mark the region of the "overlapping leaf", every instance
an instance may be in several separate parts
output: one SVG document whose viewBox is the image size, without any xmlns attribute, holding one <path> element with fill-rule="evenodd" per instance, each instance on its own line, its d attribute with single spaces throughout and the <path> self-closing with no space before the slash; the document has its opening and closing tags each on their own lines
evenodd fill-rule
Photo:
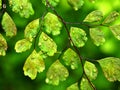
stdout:
<svg viewBox="0 0 120 90">
<path fill-rule="evenodd" d="M 120 25 L 112 25 L 114 26 L 110 26 L 110 28 L 114 36 L 119 40 L 120 40 Z"/>
<path fill-rule="evenodd" d="M 102 45 L 105 41 L 104 35 L 102 31 L 98 28 L 90 28 L 90 37 L 91 37 L 93 41 L 96 46 Z"/>
<path fill-rule="evenodd" d="M 107 16 L 103 22 L 103 24 L 109 24 L 113 22 L 117 19 L 120 14 L 118 12 L 114 11 L 112 12 Z"/>
<path fill-rule="evenodd" d="M 0 10 L 2 7 L 2 0 L 0 0 Z"/>
<path fill-rule="evenodd" d="M 83 47 L 84 46 L 86 41 L 87 41 L 87 39 L 85 31 L 79 28 L 75 27 L 71 27 L 70 30 L 70 35 L 73 42 L 76 47 Z"/>
<path fill-rule="evenodd" d="M 7 47 L 7 43 L 5 39 L 2 35 L 1 33 L 0 36 L 0 56 L 5 56 L 6 54 Z"/>
<path fill-rule="evenodd" d="M 62 27 L 62 23 L 61 22 L 56 15 L 52 14 L 53 13 L 48 12 L 44 18 L 44 21 L 43 26 L 45 31 L 49 34 L 55 35 L 59 35 Z"/>
<path fill-rule="evenodd" d="M 2 19 L 2 26 L 5 32 L 6 32 L 6 36 L 8 36 L 12 37 L 16 35 L 17 31 L 17 29 L 14 22 L 7 12 L 5 12 Z"/>
<path fill-rule="evenodd" d="M 48 3 L 54 7 L 58 5 L 60 1 L 61 0 L 48 0 Z M 42 1 L 46 6 L 46 0 L 42 0 Z"/>
<path fill-rule="evenodd" d="M 83 0 L 67 0 L 69 5 L 75 10 L 77 11 L 79 9 L 83 6 L 84 2 Z"/>
<path fill-rule="evenodd" d="M 39 41 L 38 45 L 42 51 L 48 55 L 49 56 L 53 56 L 55 52 L 56 54 L 57 51 L 57 47 L 56 43 L 51 39 L 53 38 L 51 38 L 46 34 L 43 32 L 42 32 L 39 38 Z"/>
<path fill-rule="evenodd" d="M 84 67 L 85 72 L 88 77 L 91 81 L 96 79 L 98 73 L 97 69 L 93 63 L 86 61 Z"/>
<path fill-rule="evenodd" d="M 38 32 L 39 26 L 39 19 L 35 19 L 37 20 L 34 20 L 27 25 L 25 29 L 25 38 L 30 41 L 32 42 L 32 41 L 36 36 Z"/>
<path fill-rule="evenodd" d="M 47 72 L 47 74 L 46 83 L 54 85 L 58 85 L 60 81 L 62 81 L 66 80 L 66 79 L 69 75 L 69 73 L 66 67 L 65 67 L 61 64 L 59 60 L 56 60 L 49 68 Z"/>
<path fill-rule="evenodd" d="M 85 19 L 84 18 L 84 22 L 99 22 L 103 17 L 103 13 L 101 11 L 97 10 L 96 10 L 94 11 L 93 11 L 87 15 Z"/>
<path fill-rule="evenodd" d="M 78 56 L 75 51 L 74 51 L 70 48 L 68 48 L 65 52 L 63 56 L 63 61 L 64 61 L 66 65 L 71 66 L 71 69 L 77 69 L 79 64 L 80 60 Z"/>
<path fill-rule="evenodd" d="M 78 85 L 78 83 L 75 83 L 73 84 L 66 89 L 68 90 L 79 90 Z"/>
<path fill-rule="evenodd" d="M 22 40 L 17 41 L 15 45 L 15 48 L 16 52 L 20 53 L 30 49 L 32 45 L 32 43 L 26 39 L 22 39 Z"/>
<path fill-rule="evenodd" d="M 108 58 L 104 58 L 99 60 L 98 61 L 103 71 L 105 76 L 109 81 L 113 82 L 118 80 L 119 82 L 120 80 L 120 59 L 119 58 L 111 57 L 106 57 Z"/>
<path fill-rule="evenodd" d="M 34 50 L 27 59 L 25 63 L 23 68 L 24 72 L 24 73 L 25 76 L 29 76 L 31 79 L 35 79 L 37 75 L 37 72 L 40 72 L 38 73 L 43 72 L 44 68 L 45 70 L 45 65 L 42 57 L 40 52 L 38 53 Z"/>
<path fill-rule="evenodd" d="M 29 16 L 34 14 L 34 10 L 33 10 L 31 2 L 28 0 L 8 0 L 9 2 L 9 4 L 12 9 L 12 11 L 13 11 L 20 14 L 21 18 L 22 17 L 28 18 Z"/>
</svg>

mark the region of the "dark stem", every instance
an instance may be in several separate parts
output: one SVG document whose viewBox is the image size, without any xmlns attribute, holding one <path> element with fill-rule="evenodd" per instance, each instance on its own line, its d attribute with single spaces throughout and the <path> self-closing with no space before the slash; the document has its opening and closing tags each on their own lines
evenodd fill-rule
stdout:
<svg viewBox="0 0 120 90">
<path fill-rule="evenodd" d="M 85 77 L 88 81 L 90 85 L 91 85 L 94 90 L 96 90 L 96 89 L 88 77 L 85 72 L 83 60 L 80 54 L 79 50 L 74 44 L 69 33 L 69 28 L 68 30 L 67 24 L 64 20 L 57 12 L 54 8 L 49 2 L 50 1 L 46 0 L 47 7 L 50 7 L 51 9 L 62 22 L 65 28 L 69 38 L 67 39 L 69 39 L 69 43 L 72 43 L 74 48 L 76 51 L 78 55 L 82 66 L 83 72 L 83 73 Z"/>
</svg>

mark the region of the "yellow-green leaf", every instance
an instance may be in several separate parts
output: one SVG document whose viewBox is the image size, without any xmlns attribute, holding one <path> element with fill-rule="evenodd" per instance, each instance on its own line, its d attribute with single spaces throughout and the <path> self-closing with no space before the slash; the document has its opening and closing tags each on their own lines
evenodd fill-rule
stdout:
<svg viewBox="0 0 120 90">
<path fill-rule="evenodd" d="M 2 7 L 2 0 L 0 0 L 0 10 Z"/>
<path fill-rule="evenodd" d="M 85 19 L 84 18 L 84 22 L 96 22 L 100 21 L 103 17 L 103 13 L 101 11 L 97 10 L 93 11 L 87 15 Z"/>
<path fill-rule="evenodd" d="M 67 90 L 79 90 L 78 85 L 78 83 L 75 83 L 70 86 L 68 88 L 67 86 Z"/>
<path fill-rule="evenodd" d="M 24 73 L 25 76 L 29 76 L 31 79 L 35 79 L 37 75 L 37 72 L 39 72 L 39 73 L 44 71 L 45 67 L 44 61 L 41 55 L 41 52 L 38 53 L 34 50 L 27 59 L 25 63 L 23 68 L 24 72 Z"/>
<path fill-rule="evenodd" d="M 118 80 L 119 82 L 120 80 L 120 59 L 119 58 L 111 57 L 106 57 L 108 58 L 104 58 L 99 60 L 98 61 L 103 71 L 105 76 L 109 81 L 113 82 Z"/>
<path fill-rule="evenodd" d="M 39 26 L 39 19 L 35 19 L 37 20 L 34 20 L 27 25 L 25 29 L 25 38 L 31 42 L 32 42 L 32 41 L 36 36 L 38 32 Z"/>
<path fill-rule="evenodd" d="M 79 9 L 83 6 L 84 2 L 83 0 L 67 0 L 68 4 L 75 10 L 77 11 Z"/>
<path fill-rule="evenodd" d="M 76 27 L 71 27 L 70 30 L 70 35 L 73 42 L 76 47 L 82 47 L 86 44 L 85 43 L 87 40 L 86 34 L 84 30 Z"/>
<path fill-rule="evenodd" d="M 118 12 L 114 11 L 112 12 L 107 16 L 103 22 L 103 24 L 109 24 L 113 22 L 117 19 L 120 14 Z"/>
<path fill-rule="evenodd" d="M 16 52 L 20 53 L 25 51 L 31 48 L 32 44 L 31 42 L 26 39 L 22 39 L 22 40 L 17 41 L 15 45 L 15 48 Z"/>
<path fill-rule="evenodd" d="M 63 56 L 63 60 L 66 65 L 71 66 L 71 69 L 77 69 L 80 61 L 79 57 L 76 53 L 75 51 L 74 51 L 70 48 L 68 48 L 65 52 Z"/>
<path fill-rule="evenodd" d="M 120 25 L 112 25 L 114 26 L 110 26 L 110 29 L 115 37 L 119 40 L 120 40 Z"/>
<path fill-rule="evenodd" d="M 5 56 L 6 54 L 7 47 L 7 43 L 5 39 L 2 35 L 1 33 L 0 36 L 0 56 Z"/>
<path fill-rule="evenodd" d="M 93 63 L 86 61 L 84 67 L 85 72 L 88 77 L 91 81 L 96 79 L 98 73 L 97 69 Z"/>
<path fill-rule="evenodd" d="M 49 4 L 53 6 L 54 7 L 55 7 L 59 4 L 60 0 L 48 0 Z M 46 0 L 42 0 L 42 1 L 46 6 Z"/>
<path fill-rule="evenodd" d="M 69 75 L 69 73 L 66 67 L 65 67 L 61 64 L 59 60 L 56 60 L 49 68 L 47 72 L 46 83 L 54 85 L 58 85 L 60 81 L 62 81 L 66 80 L 66 79 Z"/>
<path fill-rule="evenodd" d="M 12 37 L 16 35 L 17 31 L 17 29 L 14 22 L 7 12 L 5 12 L 2 18 L 2 26 L 5 32 L 6 32 L 6 36 L 8 36 Z"/>
<path fill-rule="evenodd" d="M 57 47 L 56 43 L 51 39 L 53 38 L 51 38 L 46 34 L 43 32 L 42 32 L 39 38 L 39 41 L 38 45 L 42 51 L 48 55 L 49 56 L 53 56 L 55 52 L 56 54 L 57 51 Z"/>
<path fill-rule="evenodd" d="M 31 0 L 8 0 L 9 2 L 9 4 L 12 9 L 12 11 L 13 11 L 20 14 L 21 17 L 29 18 L 29 16 L 34 14 L 34 9 L 33 11 L 32 5 L 30 1 Z"/>
<path fill-rule="evenodd" d="M 49 12 L 45 15 L 43 23 L 43 26 L 44 30 L 49 34 L 55 35 L 59 35 L 62 28 L 62 24 L 60 20 L 59 20 L 57 16 Z"/>
<path fill-rule="evenodd" d="M 90 32 L 88 33 L 90 33 L 90 37 L 91 37 L 93 41 L 96 46 L 102 45 L 105 41 L 104 35 L 102 31 L 103 30 L 101 30 L 98 28 L 90 28 Z"/>
</svg>

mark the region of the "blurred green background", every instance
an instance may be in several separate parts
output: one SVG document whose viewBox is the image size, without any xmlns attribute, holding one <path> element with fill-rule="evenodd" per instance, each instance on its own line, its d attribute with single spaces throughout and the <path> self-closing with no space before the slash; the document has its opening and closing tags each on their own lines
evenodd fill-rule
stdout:
<svg viewBox="0 0 120 90">
<path fill-rule="evenodd" d="M 42 16 L 42 15 L 45 11 L 45 7 L 41 2 L 41 0 L 30 0 L 32 3 L 35 13 L 34 15 L 27 19 L 20 17 L 19 14 L 17 14 L 11 11 L 11 8 L 8 6 L 8 2 L 7 4 L 7 8 L 6 10 L 10 15 L 13 19 L 16 24 L 18 31 L 17 36 L 12 38 L 4 37 L 7 39 L 8 45 L 7 55 L 3 57 L 1 55 L 0 58 L 0 90 L 66 90 L 66 86 L 67 87 L 76 82 L 77 82 L 81 75 L 81 69 L 80 69 L 73 71 L 72 72 L 69 68 L 70 76 L 65 82 L 60 82 L 60 85 L 58 86 L 52 86 L 45 83 L 46 73 L 48 68 L 56 59 L 56 57 L 52 57 L 45 60 L 46 66 L 46 70 L 42 73 L 38 74 L 36 79 L 34 80 L 32 80 L 28 77 L 24 76 L 23 71 L 23 66 L 26 59 L 29 55 L 32 52 L 33 48 L 23 53 L 18 54 L 18 53 L 15 52 L 14 47 L 14 46 L 16 42 L 24 37 L 24 30 L 26 25 L 31 21 Z M 66 20 L 64 21 L 73 22 L 79 22 L 83 20 L 87 14 L 94 10 L 98 9 L 100 10 L 106 15 L 112 11 L 115 10 L 119 12 L 120 12 L 120 0 L 96 0 L 96 3 L 91 3 L 87 0 L 85 0 L 85 4 L 84 5 L 80 10 L 76 11 L 75 11 L 67 4 L 66 0 L 61 0 L 59 5 L 55 8 L 58 13 Z M 116 57 L 120 58 L 120 41 L 117 40 L 112 34 L 109 29 L 105 28 L 103 28 L 104 33 L 105 32 L 106 41 L 103 46 L 97 47 L 92 43 L 88 33 L 88 38 L 89 38 L 86 44 L 83 48 L 80 48 L 80 52 L 83 57 L 86 57 L 90 59 L 100 59 L 106 57 Z M 98 64 L 95 65 L 97 66 L 99 73 L 98 71 L 98 76 L 96 80 L 94 81 L 93 82 L 97 89 L 98 90 L 120 90 L 120 83 L 118 82 L 111 83 L 105 78 L 101 69 Z M 60 48 L 63 48 L 66 43 L 65 44 L 66 38 L 66 33 L 65 31 L 61 31 L 62 34 L 54 39 L 57 43 Z M 82 27 L 79 25 L 68 25 L 68 27 L 73 26 Z M 0 32 L 5 36 L 5 34 L 1 28 Z M 114 23 L 120 23 L 120 18 Z M 86 32 L 89 32 L 87 31 L 89 30 L 85 29 Z"/>
</svg>

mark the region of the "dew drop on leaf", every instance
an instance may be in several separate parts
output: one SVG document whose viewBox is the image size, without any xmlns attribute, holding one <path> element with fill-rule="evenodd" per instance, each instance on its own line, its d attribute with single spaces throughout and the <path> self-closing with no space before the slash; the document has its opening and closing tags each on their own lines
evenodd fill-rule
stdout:
<svg viewBox="0 0 120 90">
<path fill-rule="evenodd" d="M 102 31 L 103 30 L 101 30 L 98 28 L 90 28 L 90 33 L 89 31 L 90 35 L 90 36 L 96 46 L 98 46 L 103 45 L 103 44 L 105 41 L 104 35 Z"/>
<path fill-rule="evenodd" d="M 103 71 L 105 76 L 109 81 L 113 82 L 118 80 L 119 82 L 120 80 L 120 59 L 118 58 L 112 57 L 108 57 L 106 58 L 105 58 L 98 60 L 98 62 L 100 65 Z"/>
<path fill-rule="evenodd" d="M 78 85 L 78 83 L 75 83 L 73 84 L 68 87 L 67 86 L 67 90 L 79 90 Z"/>
<path fill-rule="evenodd" d="M 42 32 L 39 38 L 39 42 L 38 45 L 41 50 L 49 56 L 53 56 L 55 52 L 56 54 L 57 51 L 57 46 L 55 42 L 54 42 L 52 38 L 51 38 L 46 34 L 43 32 Z"/>
<path fill-rule="evenodd" d="M 77 69 L 79 64 L 80 60 L 78 56 L 75 51 L 74 51 L 70 48 L 68 48 L 64 53 L 64 54 L 62 58 L 64 62 L 67 66 L 71 66 L 71 69 Z"/>
<path fill-rule="evenodd" d="M 48 0 L 49 4 L 53 6 L 54 7 L 55 7 L 59 4 L 60 0 Z M 42 0 L 43 4 L 46 5 L 46 0 Z"/>
<path fill-rule="evenodd" d="M 101 11 L 97 10 L 93 11 L 87 15 L 85 19 L 84 18 L 84 22 L 96 22 L 100 21 L 103 17 L 103 13 Z"/>
<path fill-rule="evenodd" d="M 33 51 L 27 59 L 23 67 L 24 73 L 25 76 L 29 76 L 32 80 L 36 78 L 37 74 L 38 71 L 39 73 L 44 71 L 45 67 L 44 61 L 42 57 L 40 52 L 37 53 L 34 49 Z"/>
<path fill-rule="evenodd" d="M 60 81 L 65 81 L 66 79 L 69 75 L 69 73 L 66 67 L 61 64 L 59 60 L 56 60 L 49 68 L 47 72 L 46 83 L 54 85 L 58 85 Z"/>
<path fill-rule="evenodd" d="M 49 12 L 45 15 L 43 23 L 43 26 L 44 30 L 49 34 L 55 35 L 59 35 L 62 28 L 62 24 L 60 20 L 59 20 L 57 16 Z"/>
<path fill-rule="evenodd" d="M 29 18 L 29 16 L 34 14 L 34 9 L 33 11 L 32 5 L 30 1 L 31 0 L 8 0 L 9 2 L 10 7 L 11 7 L 13 12 L 19 13 L 21 17 Z"/>
<path fill-rule="evenodd" d="M 2 26 L 5 32 L 6 32 L 6 36 L 12 37 L 16 35 L 17 33 L 17 29 L 14 22 L 7 12 L 5 12 L 2 18 Z"/>
<path fill-rule="evenodd" d="M 71 27 L 70 30 L 70 36 L 73 42 L 76 47 L 82 47 L 86 44 L 85 43 L 87 40 L 86 34 L 84 30 L 76 27 Z"/>
<path fill-rule="evenodd" d="M 15 48 L 16 52 L 20 53 L 30 49 L 32 45 L 33 44 L 29 41 L 25 39 L 23 39 L 18 41 L 17 41 L 15 45 Z"/>
<path fill-rule="evenodd" d="M 68 4 L 75 10 L 77 11 L 79 9 L 83 6 L 84 2 L 83 0 L 67 0 Z"/>
<path fill-rule="evenodd" d="M 2 35 L 1 33 L 0 36 L 0 56 L 5 56 L 6 54 L 7 47 L 7 43 L 5 39 Z"/>
<path fill-rule="evenodd" d="M 27 25 L 25 29 L 25 38 L 31 42 L 33 41 L 33 40 L 36 36 L 38 32 L 39 26 L 39 19 L 35 19 L 37 20 L 34 20 Z"/>
<path fill-rule="evenodd" d="M 119 40 L 120 40 L 120 25 L 114 25 L 109 27 L 115 37 Z"/>
</svg>

